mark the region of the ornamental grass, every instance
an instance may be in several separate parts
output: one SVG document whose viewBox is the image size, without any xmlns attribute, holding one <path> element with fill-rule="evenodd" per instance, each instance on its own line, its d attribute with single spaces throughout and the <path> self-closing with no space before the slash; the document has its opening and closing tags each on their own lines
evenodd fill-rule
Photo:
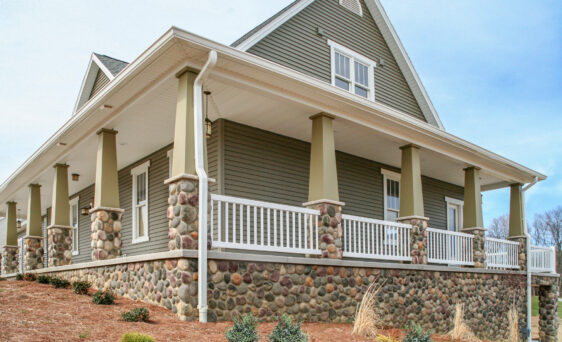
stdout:
<svg viewBox="0 0 562 342">
<path fill-rule="evenodd" d="M 515 305 L 512 305 L 508 313 L 508 323 L 509 321 L 508 330 L 508 341 L 511 342 L 519 342 L 519 332 L 518 311 Z"/>
<path fill-rule="evenodd" d="M 379 328 L 382 327 L 382 320 L 378 312 L 376 311 L 377 295 L 382 288 L 383 284 L 379 284 L 374 281 L 369 287 L 356 311 L 354 324 L 352 332 L 352 335 L 357 335 L 365 337 L 379 337 Z"/>
<path fill-rule="evenodd" d="M 474 342 L 480 341 L 471 330 L 468 326 L 464 320 L 464 304 L 459 301 L 456 305 L 455 310 L 454 325 L 452 330 L 448 334 L 453 340 L 468 341 L 476 341 Z"/>
</svg>

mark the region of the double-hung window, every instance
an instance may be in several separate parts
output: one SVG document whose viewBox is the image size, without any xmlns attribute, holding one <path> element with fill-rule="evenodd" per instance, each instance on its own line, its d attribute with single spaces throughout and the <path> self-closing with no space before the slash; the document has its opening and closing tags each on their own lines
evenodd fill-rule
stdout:
<svg viewBox="0 0 562 342">
<path fill-rule="evenodd" d="M 389 221 L 395 221 L 399 217 L 400 203 L 400 174 L 389 170 L 382 169 L 381 172 L 383 175 L 383 182 L 384 204 L 384 220 Z"/>
<path fill-rule="evenodd" d="M 144 242 L 149 240 L 148 223 L 148 210 L 149 206 L 148 195 L 148 170 L 150 165 L 150 161 L 148 161 L 132 169 L 131 172 L 133 182 L 132 205 L 132 220 L 133 226 L 132 239 L 132 243 Z"/>
<path fill-rule="evenodd" d="M 70 224 L 72 228 L 71 232 L 72 242 L 72 254 L 75 255 L 79 254 L 79 231 L 78 233 L 79 225 L 79 197 L 74 197 L 76 198 L 71 199 L 69 203 L 70 207 Z"/>
<path fill-rule="evenodd" d="M 462 228 L 463 220 L 462 212 L 463 214 L 463 209 L 464 201 L 448 197 L 445 197 L 445 201 L 447 205 L 447 230 L 455 232 L 459 232 Z"/>
<path fill-rule="evenodd" d="M 371 100 L 374 100 L 374 68 L 377 63 L 349 49 L 334 42 L 329 40 L 328 43 L 331 49 L 332 69 L 332 84 L 342 89 Z"/>
</svg>

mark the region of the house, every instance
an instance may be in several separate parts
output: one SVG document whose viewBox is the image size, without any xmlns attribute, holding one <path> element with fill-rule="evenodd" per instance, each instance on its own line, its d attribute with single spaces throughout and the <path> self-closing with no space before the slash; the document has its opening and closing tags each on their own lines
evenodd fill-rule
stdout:
<svg viewBox="0 0 562 342">
<path fill-rule="evenodd" d="M 6 223 L 6 244 L 3 248 L 3 276 L 12 277 L 18 272 L 36 272 L 92 281 L 96 288 L 109 288 L 122 295 L 167 307 L 183 319 L 207 321 L 228 320 L 237 313 L 251 312 L 263 319 L 284 311 L 302 320 L 348 322 L 370 283 L 382 283 L 381 308 L 386 325 L 402 327 L 409 319 L 440 332 L 451 328 L 455 302 L 468 302 L 467 322 L 483 338 L 505 337 L 508 310 L 515 305 L 522 327 L 530 322 L 528 278 L 540 288 L 541 340 L 554 341 L 558 324 L 556 309 L 559 285 L 551 249 L 530 246 L 524 218 L 524 191 L 546 176 L 455 136 L 446 131 L 398 37 L 378 0 L 297 0 L 227 47 L 174 26 L 131 63 L 93 53 L 73 113 L 67 122 L 0 186 L 0 200 Z M 481 191 L 510 187 L 510 238 L 506 240 L 486 238 L 482 215 Z M 25 225 L 25 232 L 18 235 L 17 228 Z"/>
</svg>

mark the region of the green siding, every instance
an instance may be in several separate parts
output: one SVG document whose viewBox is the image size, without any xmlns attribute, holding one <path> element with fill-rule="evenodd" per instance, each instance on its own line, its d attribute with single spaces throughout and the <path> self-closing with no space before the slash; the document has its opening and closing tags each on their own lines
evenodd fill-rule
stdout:
<svg viewBox="0 0 562 342">
<path fill-rule="evenodd" d="M 375 101 L 392 107 L 419 119 L 426 121 L 424 116 L 410 88 L 390 50 L 364 2 L 362 0 L 363 16 L 359 16 L 339 5 L 338 0 L 316 0 L 311 4 L 249 49 L 249 52 L 327 82 L 331 82 L 331 62 L 330 49 L 327 43 L 328 38 L 362 55 L 379 63 L 381 58 L 384 62 L 384 66 L 377 66 L 374 71 L 375 77 Z M 319 36 L 316 28 L 322 28 L 326 32 L 324 36 Z"/>
<path fill-rule="evenodd" d="M 309 157 L 310 151 L 309 143 L 276 134 L 229 121 L 223 121 L 225 147 L 224 169 L 226 175 L 224 185 L 226 195 L 298 206 L 307 201 L 308 191 Z M 386 165 L 338 151 L 336 154 L 340 200 L 346 203 L 343 212 L 347 214 L 380 219 L 384 219 L 383 188 L 383 179 L 381 168 L 399 171 L 395 168 Z M 462 199 L 464 188 L 427 177 L 423 177 L 422 182 L 424 197 L 425 214 L 430 218 L 430 226 L 437 228 L 446 228 L 446 207 L 445 196 Z"/>
</svg>

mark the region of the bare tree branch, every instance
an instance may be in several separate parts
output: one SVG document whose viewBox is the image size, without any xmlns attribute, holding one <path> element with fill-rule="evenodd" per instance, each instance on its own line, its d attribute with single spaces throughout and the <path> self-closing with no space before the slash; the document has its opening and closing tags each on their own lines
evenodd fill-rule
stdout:
<svg viewBox="0 0 562 342">
<path fill-rule="evenodd" d="M 501 239 L 505 239 L 508 237 L 509 225 L 509 214 L 505 214 L 495 218 L 491 222 L 490 227 L 489 225 L 487 233 L 489 237 Z"/>
</svg>

